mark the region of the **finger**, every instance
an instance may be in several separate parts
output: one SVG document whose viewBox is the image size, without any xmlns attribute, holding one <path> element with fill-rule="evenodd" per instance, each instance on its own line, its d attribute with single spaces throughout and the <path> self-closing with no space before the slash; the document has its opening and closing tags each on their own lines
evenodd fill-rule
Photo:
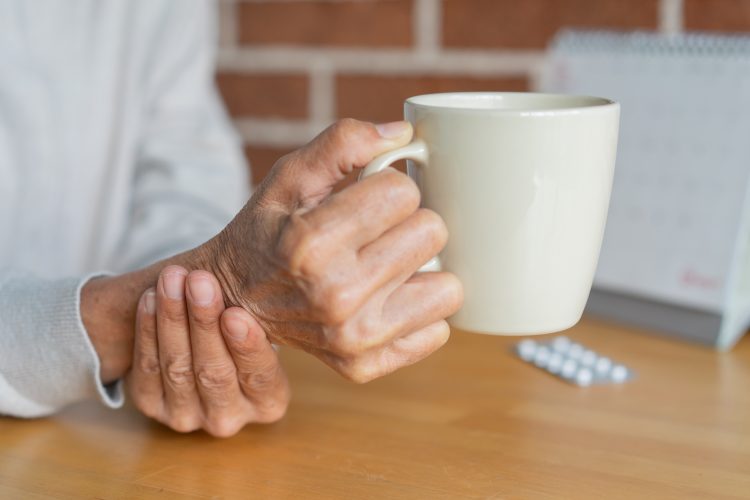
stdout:
<svg viewBox="0 0 750 500">
<path fill-rule="evenodd" d="M 309 224 L 325 232 L 330 242 L 337 245 L 345 244 L 357 249 L 366 244 L 371 242 L 392 227 L 403 221 L 418 209 L 420 201 L 420 193 L 414 181 L 408 176 L 390 168 L 380 173 L 366 178 L 329 197 L 319 206 L 303 215 Z"/>
<path fill-rule="evenodd" d="M 289 272 L 301 281 L 306 283 L 308 298 L 316 313 L 315 319 L 327 324 L 338 324 L 348 319 L 386 285 L 390 284 L 387 293 L 405 281 L 421 266 L 441 250 L 447 240 L 447 230 L 443 221 L 435 212 L 425 209 L 419 209 L 397 226 L 390 229 L 378 239 L 360 250 L 356 256 L 338 253 L 336 244 L 329 241 L 325 231 L 314 230 L 313 236 L 300 225 L 285 233 L 278 247 L 284 253 Z"/>
<path fill-rule="evenodd" d="M 400 283 L 406 280 L 431 258 L 439 253 L 447 242 L 448 232 L 442 219 L 433 211 L 426 209 L 419 209 L 400 224 L 390 229 L 379 238 L 361 249 L 359 253 L 359 274 L 363 277 L 361 283 L 366 284 L 369 294 L 380 288 L 392 281 Z"/>
<path fill-rule="evenodd" d="M 451 316 L 459 310 L 463 302 L 463 288 L 461 283 L 455 275 L 445 272 L 432 272 L 428 273 L 417 273 L 391 293 L 384 305 L 382 318 L 384 331 L 387 331 L 392 339 L 397 339 Z"/>
<path fill-rule="evenodd" d="M 337 352 L 345 356 L 346 352 L 360 353 L 380 349 L 392 343 L 397 339 L 451 316 L 461 307 L 463 300 L 463 287 L 455 275 L 443 272 L 416 273 L 390 293 L 379 310 L 380 320 L 374 328 L 365 318 L 357 330 L 355 336 L 346 338 L 346 343 L 340 339 Z"/>
<path fill-rule="evenodd" d="M 288 380 L 281 366 L 276 353 L 259 324 L 249 313 L 239 308 L 229 308 L 222 316 L 222 331 L 237 369 L 239 382 L 243 393 L 253 403 L 256 410 L 255 420 L 259 422 L 268 422 L 277 420 L 283 416 L 290 398 L 290 390 Z"/>
<path fill-rule="evenodd" d="M 221 290 L 218 282 L 214 275 L 205 271 L 192 271 L 187 278 L 186 295 L 190 328 L 190 337 L 193 359 L 193 368 L 196 375 L 196 384 L 204 412 L 209 420 L 221 419 L 224 413 L 237 409 L 237 402 L 243 399 L 238 382 L 234 362 L 226 346 L 221 332 L 220 319 L 225 307 Z"/>
<path fill-rule="evenodd" d="M 180 266 L 168 266 L 160 273 L 156 290 L 157 334 L 161 370 L 167 411 L 170 416 L 170 425 L 176 430 L 186 432 L 200 427 L 201 413 L 194 377 L 187 310 L 185 299 L 185 280 L 188 272 Z"/>
<path fill-rule="evenodd" d="M 142 413 L 151 418 L 159 419 L 163 417 L 164 408 L 163 389 L 159 361 L 155 307 L 155 290 L 151 287 L 142 294 L 137 310 L 134 345 L 133 364 L 127 380 L 129 391 L 135 405 Z"/>
<path fill-rule="evenodd" d="M 376 378 L 385 375 L 403 367 L 416 363 L 424 359 L 442 347 L 448 340 L 450 336 L 450 328 L 446 320 L 439 320 L 414 332 L 399 338 L 386 348 L 383 355 L 385 359 L 382 364 L 376 365 L 375 374 Z"/>
<path fill-rule="evenodd" d="M 380 125 L 344 118 L 328 128 L 307 145 L 276 164 L 267 183 L 262 186 L 262 196 L 277 202 L 305 207 L 315 206 L 332 191 L 333 187 L 355 168 L 362 167 L 378 155 L 406 144 L 410 141 L 412 134 L 411 125 L 407 122 L 396 122 Z"/>
<path fill-rule="evenodd" d="M 445 344 L 450 336 L 450 328 L 445 320 L 440 320 L 405 336 L 399 338 L 390 344 L 382 348 L 374 350 L 353 360 L 335 360 L 332 366 L 344 376 L 357 383 L 365 383 L 393 372 L 401 368 L 415 363 L 427 357 Z"/>
</svg>

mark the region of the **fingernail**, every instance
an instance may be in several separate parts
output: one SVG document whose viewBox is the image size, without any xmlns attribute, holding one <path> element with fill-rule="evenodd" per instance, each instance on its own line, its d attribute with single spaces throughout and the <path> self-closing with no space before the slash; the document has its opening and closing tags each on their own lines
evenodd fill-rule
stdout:
<svg viewBox="0 0 750 500">
<path fill-rule="evenodd" d="M 155 292 L 152 288 L 146 292 L 144 299 L 144 306 L 147 313 L 151 315 L 155 314 Z"/>
<path fill-rule="evenodd" d="M 180 273 L 170 273 L 163 276 L 163 285 L 164 291 L 168 298 L 175 300 L 182 300 L 184 297 L 184 275 Z"/>
<path fill-rule="evenodd" d="M 403 121 L 396 121 L 387 123 L 374 125 L 382 138 L 389 139 L 394 139 L 399 138 L 406 134 L 410 127 L 410 123 Z"/>
<path fill-rule="evenodd" d="M 241 320 L 242 319 L 228 317 L 225 324 L 226 326 L 226 332 L 231 338 L 237 342 L 242 342 L 247 338 L 249 329 L 245 321 Z"/>
<path fill-rule="evenodd" d="M 202 306 L 207 306 L 213 303 L 215 297 L 215 293 L 213 283 L 208 279 L 204 277 L 196 276 L 191 275 L 188 279 L 188 284 L 192 301 L 196 304 Z"/>
</svg>

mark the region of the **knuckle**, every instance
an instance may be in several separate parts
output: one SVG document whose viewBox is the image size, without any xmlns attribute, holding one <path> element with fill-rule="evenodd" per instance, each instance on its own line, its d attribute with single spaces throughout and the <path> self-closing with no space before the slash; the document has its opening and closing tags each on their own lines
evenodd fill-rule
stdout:
<svg viewBox="0 0 750 500">
<path fill-rule="evenodd" d="M 220 392 L 228 388 L 236 379 L 236 371 L 234 366 L 222 365 L 223 366 L 203 367 L 197 371 L 196 379 L 200 387 L 205 390 L 212 393 Z"/>
<path fill-rule="evenodd" d="M 369 315 L 360 320 L 356 325 L 349 325 L 336 329 L 330 337 L 329 344 L 331 349 L 334 353 L 351 361 L 355 361 L 362 353 L 376 346 L 378 341 L 375 335 L 379 327 L 374 319 Z"/>
<path fill-rule="evenodd" d="M 412 178 L 407 175 L 393 169 L 386 169 L 383 173 L 381 180 L 384 184 L 384 190 L 387 205 L 401 207 L 411 212 L 415 211 L 418 208 L 421 201 L 421 194 L 416 184 Z"/>
<path fill-rule="evenodd" d="M 312 227 L 301 214 L 295 213 L 290 216 L 279 240 L 278 253 L 292 275 L 305 278 L 316 276 L 324 271 L 328 253 L 328 239 L 319 231 Z"/>
<path fill-rule="evenodd" d="M 418 343 L 402 346 L 402 357 L 398 366 L 409 365 L 425 358 L 442 347 L 449 339 L 450 335 L 450 328 L 448 324 L 445 320 L 440 320 L 425 328 L 424 334 Z"/>
<path fill-rule="evenodd" d="M 191 321 L 194 325 L 202 330 L 207 330 L 218 329 L 219 319 L 220 317 L 218 312 L 211 313 L 210 311 L 203 311 L 199 310 L 191 313 Z"/>
<path fill-rule="evenodd" d="M 137 369 L 143 373 L 149 375 L 158 375 L 161 373 L 161 369 L 158 357 L 151 355 L 141 355 L 138 362 Z"/>
<path fill-rule="evenodd" d="M 176 388 L 186 388 L 194 385 L 194 374 L 190 357 L 187 355 L 172 357 L 166 360 L 164 374 L 166 379 L 169 384 Z"/>
<path fill-rule="evenodd" d="M 282 168 L 290 164 L 294 164 L 296 159 L 298 155 L 298 150 L 296 150 L 285 154 L 277 159 L 274 163 L 272 167 L 274 169 Z"/>
<path fill-rule="evenodd" d="M 348 335 L 337 335 L 328 340 L 329 347 L 331 352 L 339 356 L 350 358 L 355 357 L 360 350 L 357 341 Z"/>
<path fill-rule="evenodd" d="M 299 160 L 299 150 L 286 154 L 275 161 L 272 166 L 269 172 L 258 187 L 257 191 L 260 195 L 260 199 L 267 202 L 274 198 L 268 198 L 269 193 L 268 188 L 279 182 L 283 183 L 294 177 L 302 164 Z"/>
<path fill-rule="evenodd" d="M 367 363 L 363 360 L 357 357 L 343 357 L 339 359 L 338 367 L 336 365 L 336 370 L 346 379 L 357 384 L 364 384 L 378 377 L 377 371 L 377 367 Z"/>
<path fill-rule="evenodd" d="M 353 287 L 337 284 L 333 284 L 324 287 L 317 293 L 313 301 L 317 308 L 322 321 L 327 324 L 333 325 L 337 325 L 344 322 L 353 315 L 359 303 L 359 299 L 358 295 Z"/>
<path fill-rule="evenodd" d="M 436 325 L 434 329 L 433 336 L 435 343 L 434 349 L 430 350 L 428 353 L 433 351 L 444 345 L 448 340 L 450 336 L 450 327 L 446 320 L 440 320 Z"/>
<path fill-rule="evenodd" d="M 338 120 L 331 126 L 331 132 L 330 136 L 335 140 L 341 141 L 345 141 L 354 133 L 359 129 L 362 123 L 355 119 L 346 117 Z"/>
<path fill-rule="evenodd" d="M 257 420 L 260 423 L 273 423 L 282 419 L 285 415 L 288 409 L 289 399 L 288 398 L 278 401 L 276 400 L 259 405 Z"/>
<path fill-rule="evenodd" d="M 272 367 L 263 367 L 257 371 L 241 373 L 239 377 L 243 388 L 251 394 L 259 394 L 268 392 L 273 388 L 280 375 L 279 370 L 281 369 L 279 365 Z"/>
<path fill-rule="evenodd" d="M 193 414 L 179 414 L 169 418 L 166 424 L 175 431 L 181 433 L 188 433 L 199 429 L 200 425 L 198 420 Z"/>
<path fill-rule="evenodd" d="M 227 438 L 235 435 L 242 429 L 242 425 L 233 419 L 222 417 L 215 420 L 209 421 L 206 426 L 205 429 L 207 433 L 214 437 L 221 438 Z"/>
<path fill-rule="evenodd" d="M 448 239 L 448 229 L 443 219 L 435 212 L 429 209 L 422 208 L 418 210 L 419 224 L 424 230 L 425 235 L 429 240 L 430 244 L 435 248 L 442 248 L 446 243 Z"/>
<path fill-rule="evenodd" d="M 354 363 L 343 372 L 343 375 L 349 380 L 357 384 L 364 384 L 373 380 L 377 377 L 374 370 L 359 363 Z"/>
<path fill-rule="evenodd" d="M 367 162 L 370 158 L 364 158 L 368 149 L 364 144 L 379 140 L 379 135 L 373 125 L 368 123 L 351 118 L 341 118 L 331 126 L 327 135 L 327 146 L 331 151 L 335 151 L 343 162 L 349 164 L 359 164 Z"/>
<path fill-rule="evenodd" d="M 147 317 L 143 317 L 147 314 L 142 310 L 140 308 L 137 312 L 136 327 L 136 336 L 143 340 L 145 342 L 157 337 L 156 320 L 155 316 Z M 145 350 L 146 346 L 140 349 Z"/>
<path fill-rule="evenodd" d="M 448 305 L 452 314 L 459 310 L 463 304 L 464 296 L 463 286 L 458 277 L 450 273 L 446 273 L 445 283 L 445 287 Z"/>
</svg>

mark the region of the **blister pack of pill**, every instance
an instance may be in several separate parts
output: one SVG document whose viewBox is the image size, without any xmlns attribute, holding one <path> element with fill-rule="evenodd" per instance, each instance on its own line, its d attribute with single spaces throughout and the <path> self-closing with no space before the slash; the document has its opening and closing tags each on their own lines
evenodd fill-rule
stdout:
<svg viewBox="0 0 750 500">
<path fill-rule="evenodd" d="M 634 374 L 631 369 L 578 343 L 571 341 L 568 337 L 559 336 L 548 341 L 540 341 L 532 339 L 524 339 L 515 346 L 515 352 L 522 360 L 534 365 L 563 380 L 579 386 L 589 386 L 594 384 L 623 383 L 633 378 Z"/>
</svg>

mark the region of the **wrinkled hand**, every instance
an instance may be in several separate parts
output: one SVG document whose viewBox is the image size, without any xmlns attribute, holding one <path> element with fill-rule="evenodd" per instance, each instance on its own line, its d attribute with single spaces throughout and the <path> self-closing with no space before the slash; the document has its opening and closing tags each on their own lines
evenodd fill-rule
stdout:
<svg viewBox="0 0 750 500">
<path fill-rule="evenodd" d="M 138 307 L 133 365 L 126 382 L 133 402 L 140 411 L 179 432 L 187 432 L 202 429 L 217 437 L 226 437 L 236 434 L 245 424 L 253 422 L 263 423 L 276 421 L 284 415 L 290 396 L 288 382 L 276 354 L 259 324 L 245 310 L 235 307 L 226 309 L 219 284 L 211 273 L 204 271 L 188 272 L 180 266 L 168 266 L 161 272 L 155 289 L 149 289 L 142 296 Z"/>
<path fill-rule="evenodd" d="M 355 168 L 363 167 L 379 154 L 409 143 L 412 132 L 410 124 L 401 122 L 379 126 L 353 120 L 341 120 L 306 146 L 280 159 L 250 201 L 221 234 L 206 244 L 210 265 L 220 282 L 229 303 L 250 310 L 273 343 L 292 345 L 310 352 L 351 380 L 365 382 L 422 359 L 446 343 L 450 332 L 444 319 L 457 311 L 462 302 L 462 287 L 455 276 L 448 273 L 414 273 L 445 246 L 448 235 L 443 221 L 435 212 L 419 208 L 421 194 L 412 179 L 390 168 L 332 194 L 333 187 Z"/>
</svg>

